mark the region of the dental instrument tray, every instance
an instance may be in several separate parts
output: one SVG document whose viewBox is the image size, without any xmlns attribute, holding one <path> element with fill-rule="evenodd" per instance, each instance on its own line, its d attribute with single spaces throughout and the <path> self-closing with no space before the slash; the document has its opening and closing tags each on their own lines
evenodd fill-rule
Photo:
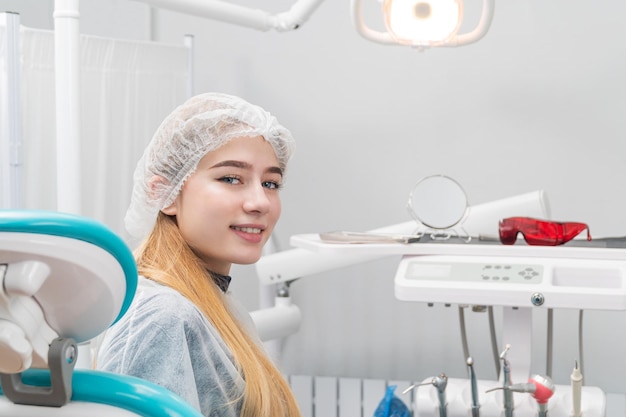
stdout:
<svg viewBox="0 0 626 417">
<path fill-rule="evenodd" d="M 521 241 L 513 245 L 504 245 L 497 241 L 473 239 L 468 243 L 462 238 L 454 237 L 445 241 L 434 239 L 428 234 L 419 235 L 406 233 L 406 227 L 402 230 L 380 229 L 361 234 L 350 232 L 335 232 L 331 234 L 325 234 L 323 239 L 321 233 L 292 235 L 289 242 L 296 248 L 263 256 L 256 264 L 257 273 L 262 284 L 267 285 L 288 281 L 309 275 L 314 275 L 334 269 L 392 256 L 431 255 L 502 257 L 514 257 L 537 258 L 537 263 L 545 258 L 566 260 L 571 259 L 602 260 L 622 262 L 626 265 L 626 238 L 595 239 L 590 241 L 576 239 L 559 246 L 534 246 L 525 244 Z"/>
<path fill-rule="evenodd" d="M 422 238 L 422 234 L 408 235 L 385 233 L 350 232 L 348 231 L 334 231 L 330 232 L 320 233 L 319 236 L 322 241 L 329 243 L 356 244 L 371 243 L 402 243 L 406 244 L 418 242 Z"/>
<path fill-rule="evenodd" d="M 319 234 L 320 241 L 325 243 L 348 244 L 379 243 L 394 243 L 407 244 L 418 243 L 441 244 L 459 244 L 484 245 L 502 245 L 497 236 L 481 235 L 468 239 L 464 237 L 454 236 L 448 236 L 442 238 L 435 234 L 431 233 L 402 234 L 396 233 L 368 232 L 339 231 L 325 232 Z M 592 240 L 574 239 L 560 246 L 571 247 L 576 247 L 621 248 L 626 248 L 626 236 L 621 237 L 613 237 L 601 238 Z M 525 242 L 520 242 L 516 245 L 525 246 Z"/>
<path fill-rule="evenodd" d="M 353 232 L 341 231 L 334 232 L 291 235 L 290 244 L 295 247 L 306 249 L 318 254 L 368 255 L 382 257 L 396 255 L 458 255 L 515 256 L 604 259 L 626 260 L 626 248 L 626 237 L 595 238 L 591 241 L 580 239 L 574 239 L 562 245 L 556 246 L 545 246 L 529 245 L 521 241 L 513 245 L 503 245 L 497 239 L 483 236 L 474 238 L 468 241 L 461 237 L 454 236 L 445 240 L 434 237 L 427 233 L 421 234 L 407 234 L 382 231 L 364 232 Z"/>
</svg>

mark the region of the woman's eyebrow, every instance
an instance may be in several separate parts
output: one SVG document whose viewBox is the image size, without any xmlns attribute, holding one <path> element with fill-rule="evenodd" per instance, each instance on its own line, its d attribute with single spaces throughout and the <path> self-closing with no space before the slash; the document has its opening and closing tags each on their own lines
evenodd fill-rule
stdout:
<svg viewBox="0 0 626 417">
<path fill-rule="evenodd" d="M 273 167 L 269 167 L 266 171 L 269 173 L 275 173 L 280 175 L 283 176 L 283 171 L 281 168 L 276 166 L 271 166 Z"/>
<path fill-rule="evenodd" d="M 217 163 L 212 166 L 211 168 L 227 167 L 233 167 L 245 169 L 250 168 L 250 164 L 247 163 L 242 161 L 232 160 L 226 160 Z"/>
<path fill-rule="evenodd" d="M 234 167 L 244 169 L 250 169 L 251 165 L 247 162 L 235 160 L 224 160 L 226 161 L 221 161 L 213 165 L 211 168 L 228 167 Z M 274 173 L 278 174 L 282 176 L 283 175 L 283 171 L 280 167 L 276 166 L 272 166 L 268 168 L 267 167 L 266 172 L 270 173 Z"/>
</svg>

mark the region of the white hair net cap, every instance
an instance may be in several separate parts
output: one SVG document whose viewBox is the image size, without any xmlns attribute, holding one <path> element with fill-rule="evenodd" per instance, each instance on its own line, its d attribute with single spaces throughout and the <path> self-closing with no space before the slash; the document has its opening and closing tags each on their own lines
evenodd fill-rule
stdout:
<svg viewBox="0 0 626 417">
<path fill-rule="evenodd" d="M 145 238 L 154 226 L 158 212 L 172 203 L 180 192 L 185 181 L 196 169 L 201 158 L 211 151 L 219 148 L 233 138 L 262 136 L 271 144 L 283 171 L 294 151 L 294 141 L 289 130 L 280 125 L 275 117 L 260 107 L 249 103 L 239 97 L 218 93 L 207 93 L 192 97 L 173 111 L 162 123 L 151 140 L 138 163 L 134 173 L 131 201 L 125 217 L 125 226 L 130 235 L 136 238 Z"/>
</svg>

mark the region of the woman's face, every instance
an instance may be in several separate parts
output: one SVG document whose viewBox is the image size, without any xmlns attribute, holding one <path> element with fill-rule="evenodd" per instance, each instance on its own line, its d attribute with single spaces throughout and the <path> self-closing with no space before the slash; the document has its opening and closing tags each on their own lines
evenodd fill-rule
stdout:
<svg viewBox="0 0 626 417">
<path fill-rule="evenodd" d="M 232 263 L 241 264 L 250 264 L 259 260 L 264 245 L 270 237 L 281 211 L 279 189 L 282 183 L 282 171 L 272 147 L 262 136 L 236 138 L 219 148 L 206 154 L 200 161 L 196 170 L 185 183 L 182 190 L 172 205 L 162 210 L 166 214 L 176 216 L 178 226 L 183 237 L 197 255 L 205 261 L 209 269 L 217 273 L 228 274 Z"/>
</svg>

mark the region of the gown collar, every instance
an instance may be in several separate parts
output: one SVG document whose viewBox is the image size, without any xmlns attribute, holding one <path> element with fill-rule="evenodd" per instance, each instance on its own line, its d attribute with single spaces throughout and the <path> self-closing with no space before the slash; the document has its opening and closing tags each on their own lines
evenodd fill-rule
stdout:
<svg viewBox="0 0 626 417">
<path fill-rule="evenodd" d="M 223 275 L 212 271 L 209 271 L 213 280 L 218 287 L 225 293 L 227 292 L 230 283 L 232 278 L 231 277 L 227 275 Z"/>
</svg>

